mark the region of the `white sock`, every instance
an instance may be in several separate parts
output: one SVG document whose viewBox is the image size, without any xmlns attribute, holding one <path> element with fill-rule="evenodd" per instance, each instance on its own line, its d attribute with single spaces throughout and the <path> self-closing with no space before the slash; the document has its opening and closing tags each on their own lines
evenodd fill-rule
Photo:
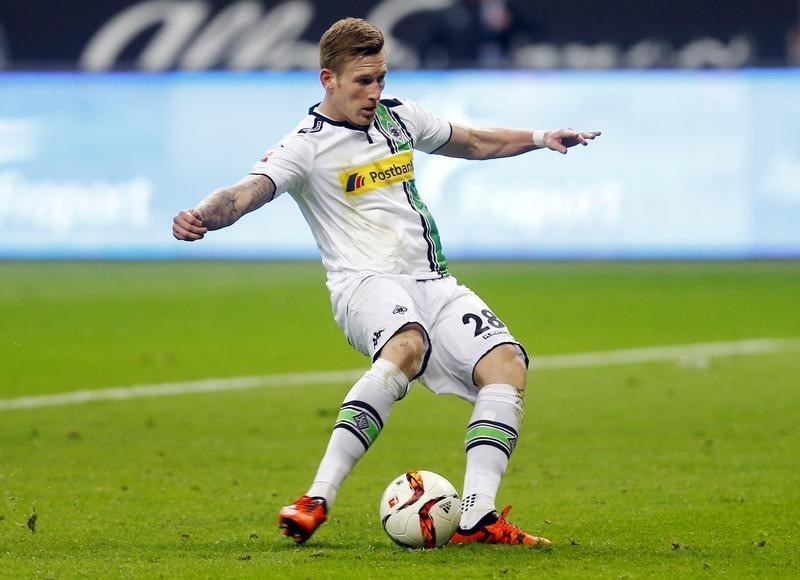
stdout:
<svg viewBox="0 0 800 580">
<path fill-rule="evenodd" d="M 478 394 L 465 438 L 467 459 L 462 501 L 462 513 L 460 527 L 467 530 L 475 526 L 483 516 L 496 509 L 495 500 L 499 486 L 518 438 L 518 431 L 523 415 L 523 399 L 515 387 L 508 384 L 492 384 L 482 387 Z"/>
<path fill-rule="evenodd" d="M 408 379 L 402 371 L 392 363 L 384 359 L 378 359 L 345 396 L 326 451 L 313 482 L 307 493 L 310 497 L 320 497 L 325 498 L 329 510 L 335 500 L 339 488 L 361 457 L 378 436 L 394 402 L 405 396 L 409 385 Z"/>
</svg>

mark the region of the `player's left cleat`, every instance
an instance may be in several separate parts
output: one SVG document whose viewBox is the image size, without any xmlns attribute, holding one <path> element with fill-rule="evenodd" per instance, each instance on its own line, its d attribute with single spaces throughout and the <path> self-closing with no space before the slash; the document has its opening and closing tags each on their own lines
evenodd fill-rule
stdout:
<svg viewBox="0 0 800 580">
<path fill-rule="evenodd" d="M 290 505 L 284 507 L 279 511 L 278 522 L 283 534 L 293 539 L 295 543 L 300 544 L 306 542 L 320 525 L 327 520 L 327 507 L 325 499 L 320 497 L 310 497 L 304 494 Z"/>
<path fill-rule="evenodd" d="M 474 527 L 469 530 L 458 529 L 449 542 L 454 544 L 473 543 L 506 544 L 518 544 L 536 546 L 543 546 L 550 545 L 550 540 L 529 534 L 507 521 L 505 517 L 512 507 L 507 505 L 499 515 L 493 511 L 484 516 Z"/>
</svg>

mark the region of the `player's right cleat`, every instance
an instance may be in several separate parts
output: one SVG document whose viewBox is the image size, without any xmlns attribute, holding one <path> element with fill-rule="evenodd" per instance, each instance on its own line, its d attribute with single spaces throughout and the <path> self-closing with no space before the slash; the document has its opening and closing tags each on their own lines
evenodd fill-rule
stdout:
<svg viewBox="0 0 800 580">
<path fill-rule="evenodd" d="M 306 542 L 320 525 L 326 521 L 327 507 L 325 499 L 320 497 L 310 497 L 304 494 L 290 505 L 284 507 L 279 511 L 278 522 L 283 534 L 293 539 L 295 543 L 300 544 Z"/>
<path fill-rule="evenodd" d="M 499 515 L 493 511 L 484 516 L 471 530 L 464 530 L 459 527 L 449 542 L 455 544 L 472 543 L 505 544 L 520 544 L 540 547 L 550 545 L 550 540 L 529 534 L 507 521 L 505 517 L 512 507 L 507 505 Z"/>
</svg>

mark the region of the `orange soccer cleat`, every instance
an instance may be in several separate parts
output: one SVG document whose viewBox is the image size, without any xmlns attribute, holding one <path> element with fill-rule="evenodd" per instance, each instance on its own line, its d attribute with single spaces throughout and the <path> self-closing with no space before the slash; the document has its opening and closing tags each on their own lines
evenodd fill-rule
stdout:
<svg viewBox="0 0 800 580">
<path fill-rule="evenodd" d="M 550 540 L 532 535 L 525 532 L 507 521 L 505 517 L 512 507 L 507 505 L 499 515 L 493 511 L 485 516 L 470 530 L 462 530 L 460 527 L 449 541 L 454 544 L 473 543 L 504 544 L 521 544 L 535 546 L 543 546 L 550 545 Z"/>
<path fill-rule="evenodd" d="M 284 535 L 293 539 L 295 543 L 300 544 L 306 542 L 320 525 L 326 521 L 327 511 L 326 502 L 324 498 L 303 495 L 291 504 L 282 508 L 279 512 L 278 519 L 279 525 Z"/>
</svg>

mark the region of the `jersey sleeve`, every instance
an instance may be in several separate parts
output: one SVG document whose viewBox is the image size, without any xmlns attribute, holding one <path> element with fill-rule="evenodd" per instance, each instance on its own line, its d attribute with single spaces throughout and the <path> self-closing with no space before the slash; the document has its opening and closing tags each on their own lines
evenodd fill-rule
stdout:
<svg viewBox="0 0 800 580">
<path fill-rule="evenodd" d="M 452 135 L 452 127 L 450 123 L 439 118 L 422 106 L 410 100 L 402 99 L 403 111 L 414 128 L 415 149 L 428 153 L 433 152 L 449 142 Z"/>
<path fill-rule="evenodd" d="M 313 163 L 314 154 L 312 143 L 301 134 L 294 134 L 286 137 L 276 146 L 268 151 L 260 161 L 256 163 L 252 169 L 251 174 L 265 175 L 276 185 L 275 197 L 287 191 L 295 191 L 301 189 L 308 176 L 310 168 Z"/>
</svg>

